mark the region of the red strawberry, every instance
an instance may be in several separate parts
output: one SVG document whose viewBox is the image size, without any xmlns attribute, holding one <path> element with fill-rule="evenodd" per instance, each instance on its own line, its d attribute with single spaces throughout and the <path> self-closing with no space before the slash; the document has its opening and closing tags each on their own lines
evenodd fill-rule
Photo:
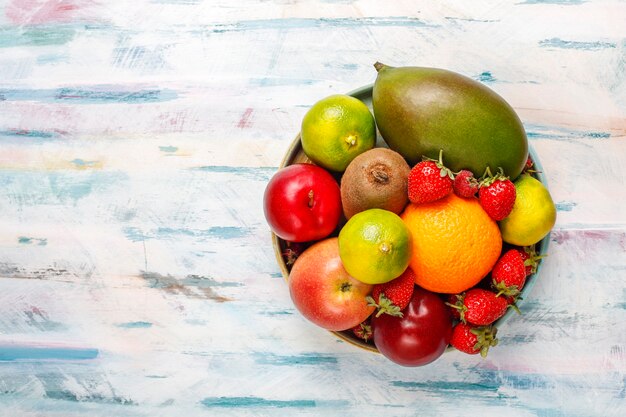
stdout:
<svg viewBox="0 0 626 417">
<path fill-rule="evenodd" d="M 373 340 L 373 329 L 368 319 L 351 329 L 354 335 L 360 339 L 364 340 L 366 342 Z"/>
<path fill-rule="evenodd" d="M 516 195 L 516 190 L 514 185 L 502 172 L 502 168 L 496 176 L 491 176 L 488 167 L 487 169 L 488 175 L 480 182 L 479 197 L 479 201 L 482 207 L 493 220 L 500 221 L 509 215 L 514 206 Z"/>
<path fill-rule="evenodd" d="M 416 278 L 414 273 L 409 267 L 400 276 L 386 283 L 375 285 L 372 291 L 372 296 L 367 297 L 368 304 L 377 308 L 376 318 L 385 313 L 394 316 L 402 317 L 402 311 L 408 304 L 412 297 Z"/>
<path fill-rule="evenodd" d="M 525 267 L 527 276 L 534 274 L 537 270 L 540 258 L 541 259 L 546 255 L 537 255 L 534 245 L 530 246 L 524 247 L 518 249 L 521 255 L 524 262 Z"/>
<path fill-rule="evenodd" d="M 449 308 L 449 309 L 454 320 L 460 320 L 460 311 L 458 307 L 457 309 L 457 302 L 462 301 L 464 295 L 463 294 L 457 295 L 459 294 L 450 294 L 447 296 L 447 300 L 446 304 L 452 308 Z"/>
<path fill-rule="evenodd" d="M 306 248 L 305 243 L 299 242 L 294 242 L 286 241 L 286 246 L 282 253 L 284 259 L 287 266 L 290 267 L 293 265 L 298 257 Z"/>
<path fill-rule="evenodd" d="M 474 196 L 478 192 L 479 186 L 478 182 L 471 171 L 467 170 L 462 170 L 454 177 L 453 188 L 454 192 L 459 196 L 465 198 L 469 198 Z"/>
<path fill-rule="evenodd" d="M 496 338 L 497 330 L 495 327 L 489 326 L 478 326 L 460 323 L 454 327 L 450 343 L 454 347 L 460 351 L 470 354 L 476 354 L 480 353 L 482 357 L 486 357 L 488 352 L 489 348 L 498 344 L 498 339 Z"/>
<path fill-rule="evenodd" d="M 527 170 L 532 168 L 534 164 L 532 160 L 529 155 L 526 162 L 524 168 Z"/>
<path fill-rule="evenodd" d="M 523 169 L 523 173 L 531 173 L 529 174 L 540 172 L 540 171 L 535 170 L 534 166 L 534 162 L 532 160 L 530 156 L 527 159 L 527 160 Z"/>
<path fill-rule="evenodd" d="M 497 296 L 503 295 L 507 297 L 514 297 L 518 296 L 524 285 L 526 280 L 526 269 L 522 255 L 520 251 L 516 249 L 510 249 L 497 261 L 491 273 L 492 277 L 492 287 L 498 292 Z"/>
<path fill-rule="evenodd" d="M 477 288 L 473 288 L 462 294 L 456 304 L 451 306 L 458 309 L 460 314 L 460 318 L 463 323 L 468 323 L 478 325 L 489 325 L 499 318 L 503 316 L 509 306 L 508 301 L 503 297 L 499 297 L 491 291 Z"/>
<path fill-rule="evenodd" d="M 439 161 L 427 159 L 415 165 L 411 170 L 408 177 L 408 197 L 411 202 L 416 204 L 432 202 L 440 199 L 446 196 L 452 192 L 453 176 L 452 172 L 442 164 L 442 153 L 440 150 Z"/>
</svg>

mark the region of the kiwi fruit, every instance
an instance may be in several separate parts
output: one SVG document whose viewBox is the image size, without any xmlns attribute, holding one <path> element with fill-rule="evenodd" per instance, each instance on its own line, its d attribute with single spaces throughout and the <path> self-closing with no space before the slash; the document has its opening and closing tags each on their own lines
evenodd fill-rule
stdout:
<svg viewBox="0 0 626 417">
<path fill-rule="evenodd" d="M 405 159 L 398 153 L 387 148 L 374 148 L 359 155 L 348 165 L 341 179 L 341 197 L 344 214 L 347 219 L 362 211 L 373 208 L 379 208 L 399 214 L 408 203 L 407 180 L 410 168 Z"/>
</svg>

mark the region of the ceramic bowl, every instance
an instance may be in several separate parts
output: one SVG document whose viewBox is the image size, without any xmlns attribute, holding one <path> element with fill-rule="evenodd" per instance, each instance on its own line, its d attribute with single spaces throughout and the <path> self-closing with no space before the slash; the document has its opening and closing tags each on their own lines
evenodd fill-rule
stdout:
<svg viewBox="0 0 626 417">
<path fill-rule="evenodd" d="M 299 133 L 292 142 L 281 163 L 280 168 L 297 163 L 313 163 L 303 152 L 300 135 Z M 272 241 L 277 261 L 285 280 L 288 280 L 290 268 L 286 263 L 283 254 L 287 247 L 287 242 L 272 233 Z M 375 346 L 371 343 L 366 342 L 354 336 L 350 330 L 339 332 L 331 332 L 337 337 L 360 348 L 374 352 L 378 352 Z M 540 259 L 536 273 L 528 277 L 521 294 L 521 298 L 517 304 L 523 312 L 523 303 L 528 297 L 541 270 L 542 262 Z M 372 84 L 360 88 L 350 92 L 348 94 L 361 100 L 372 110 Z M 541 164 L 537 155 L 529 143 L 529 155 L 534 164 L 534 170 L 539 171 L 533 175 L 538 179 L 547 187 L 546 179 Z M 548 249 L 550 233 L 545 238 L 535 245 L 536 250 L 539 255 L 545 255 Z M 493 324 L 499 328 L 513 315 L 518 314 L 512 309 L 508 309 L 507 313 Z M 384 147 L 386 146 L 380 134 L 378 133 L 376 146 Z"/>
</svg>

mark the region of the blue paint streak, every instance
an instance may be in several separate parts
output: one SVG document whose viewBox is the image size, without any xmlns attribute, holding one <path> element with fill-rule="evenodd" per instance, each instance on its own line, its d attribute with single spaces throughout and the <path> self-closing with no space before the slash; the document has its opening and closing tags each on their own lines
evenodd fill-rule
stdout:
<svg viewBox="0 0 626 417">
<path fill-rule="evenodd" d="M 337 409 L 349 406 L 348 401 L 340 400 L 326 400 L 322 401 L 314 400 L 274 400 L 249 396 L 247 397 L 208 397 L 199 402 L 209 408 L 227 408 L 231 409 L 246 408 L 310 408 L 327 407 Z"/>
<path fill-rule="evenodd" d="M 99 103 L 130 103 L 134 104 L 139 103 L 159 102 L 172 100 L 176 98 L 177 94 L 173 91 L 167 90 L 151 90 L 129 91 L 117 91 L 104 89 L 103 91 L 86 90 L 78 89 L 64 88 L 59 90 L 55 98 L 58 100 L 67 100 L 76 101 L 82 104 Z"/>
<path fill-rule="evenodd" d="M 95 359 L 99 353 L 98 349 L 86 348 L 65 348 L 43 347 L 21 346 L 0 346 L 0 361 L 40 360 L 86 360 Z"/>
<path fill-rule="evenodd" d="M 44 131 L 36 130 L 14 129 L 10 129 L 8 130 L 0 130 L 0 136 L 3 136 L 11 138 L 19 138 L 41 140 L 57 139 L 60 136 L 55 132 Z"/>
<path fill-rule="evenodd" d="M 134 227 L 127 227 L 123 229 L 124 234 L 125 234 L 127 239 L 133 242 L 140 242 L 154 238 L 143 232 L 138 228 Z"/>
<path fill-rule="evenodd" d="M 578 205 L 574 202 L 559 202 L 555 204 L 557 211 L 566 211 L 568 212 L 574 210 L 572 209 Z"/>
<path fill-rule="evenodd" d="M 428 24 L 421 20 L 416 18 L 402 17 L 365 17 L 363 18 L 295 18 L 275 19 L 253 20 L 243 21 L 230 24 L 224 24 L 216 25 L 209 31 L 216 33 L 239 31 L 270 30 L 292 30 L 303 29 L 307 30 L 327 27 L 335 29 L 345 27 L 351 28 L 356 27 L 407 27 L 411 28 L 422 27 L 438 27 L 439 25 Z"/>
<path fill-rule="evenodd" d="M 254 355 L 256 364 L 286 366 L 305 365 L 310 365 L 314 366 L 325 365 L 335 365 L 339 362 L 336 357 L 316 354 L 315 353 L 290 356 L 281 356 L 268 353 L 258 353 Z"/>
<path fill-rule="evenodd" d="M 622 291 L 622 300 L 625 300 L 622 302 L 616 305 L 622 309 L 626 310 L 626 289 L 625 287 Z"/>
<path fill-rule="evenodd" d="M 181 286 L 182 285 L 190 287 L 204 288 L 227 287 L 238 287 L 243 286 L 243 283 L 237 282 L 217 281 L 212 278 L 198 275 L 188 275 L 182 278 L 177 278 L 169 274 L 164 275 L 154 272 L 143 272 L 141 276 L 148 282 L 151 288 L 167 288 L 173 285 Z"/>
<path fill-rule="evenodd" d="M 495 82 L 497 80 L 491 75 L 493 74 L 489 71 L 485 71 L 478 75 L 477 79 L 478 81 L 487 83 L 491 82 Z"/>
<path fill-rule="evenodd" d="M 411 381 L 396 381 L 390 381 L 391 386 L 406 389 L 412 391 L 429 391 L 433 392 L 452 391 L 467 392 L 469 396 L 471 392 L 496 393 L 499 387 L 499 385 L 493 381 L 479 381 L 475 382 L 465 381 L 434 381 L 430 380 L 421 382 Z"/>
<path fill-rule="evenodd" d="M 168 46 L 156 46 L 152 49 L 149 49 L 143 46 L 134 46 L 132 47 L 123 47 L 117 48 L 113 51 L 114 57 L 113 62 L 113 66 L 123 68 L 139 68 L 145 73 L 150 72 L 154 72 L 163 68 L 167 65 L 166 59 L 164 57 L 164 52 Z"/>
<path fill-rule="evenodd" d="M 528 334 L 517 334 L 519 335 L 507 336 L 502 336 L 498 335 L 499 342 L 503 345 L 520 344 L 527 344 L 536 340 L 537 339 L 536 335 Z"/>
<path fill-rule="evenodd" d="M 108 85 L 97 85 L 95 86 L 90 86 L 90 89 L 73 88 L 45 89 L 0 89 L 0 97 L 6 101 L 71 102 L 78 104 L 101 104 L 122 103 L 135 104 L 161 102 L 175 100 L 178 96 L 174 90 L 159 89 L 121 90 L 118 86 Z"/>
<path fill-rule="evenodd" d="M 455 21 L 461 21 L 475 23 L 493 23 L 500 22 L 500 20 L 498 19 L 482 19 L 468 18 L 456 17 L 446 16 L 445 18 L 446 20 Z"/>
<path fill-rule="evenodd" d="M 127 227 L 123 229 L 127 239 L 136 242 L 152 239 L 160 239 L 164 240 L 173 239 L 178 239 L 182 236 L 205 239 L 215 239 L 226 240 L 242 238 L 250 235 L 250 230 L 247 228 L 227 226 L 217 226 L 206 229 L 181 229 L 167 228 L 163 227 L 158 229 L 145 232 L 135 227 Z"/>
<path fill-rule="evenodd" d="M 36 240 L 38 246 L 46 246 L 47 244 L 47 239 L 43 238 L 44 239 L 29 237 L 22 236 L 18 237 L 18 242 L 19 244 L 28 245 L 33 244 Z"/>
<path fill-rule="evenodd" d="M 249 82 L 251 86 L 267 87 L 280 86 L 296 86 L 313 85 L 320 80 L 304 79 L 293 78 L 283 77 L 266 77 L 264 78 L 251 78 Z"/>
<path fill-rule="evenodd" d="M 141 328 L 149 328 L 153 326 L 153 324 L 149 322 L 139 321 L 135 322 L 129 322 L 117 324 L 116 326 L 120 328 L 134 329 Z"/>
<path fill-rule="evenodd" d="M 599 42 L 601 41 L 591 42 L 569 41 L 556 38 L 541 40 L 538 44 L 542 47 L 550 47 L 564 49 L 589 50 L 598 50 L 610 48 L 615 48 L 618 46 L 614 43 L 608 42 Z"/>
<path fill-rule="evenodd" d="M 508 371 L 502 371 L 482 368 L 475 366 L 470 369 L 465 370 L 475 377 L 475 380 L 444 381 L 438 380 L 414 381 L 404 381 L 396 380 L 390 382 L 391 386 L 405 389 L 409 391 L 413 391 L 430 392 L 439 395 L 449 395 L 462 398 L 470 398 L 499 399 L 508 398 L 510 397 L 502 392 L 502 388 L 512 388 L 516 390 L 522 390 L 553 389 L 553 382 L 548 380 L 545 376 L 538 374 L 520 374 Z"/>
<path fill-rule="evenodd" d="M 240 176 L 254 180 L 267 181 L 271 178 L 278 169 L 278 167 L 244 167 L 222 166 L 200 166 L 202 167 L 192 168 L 193 170 L 218 174 L 230 174 Z"/>
<path fill-rule="evenodd" d="M 525 127 L 528 139 L 542 139 L 565 140 L 588 139 L 607 139 L 611 138 L 611 133 L 607 132 L 587 131 L 582 131 L 563 128 L 555 128 L 542 125 L 530 124 L 526 124 Z"/>
<path fill-rule="evenodd" d="M 293 315 L 294 313 L 293 311 L 285 310 L 281 310 L 277 311 L 268 311 L 262 312 L 259 314 L 266 316 L 278 316 Z"/>
<path fill-rule="evenodd" d="M 606 132 L 588 132 L 584 134 L 586 137 L 593 138 L 606 139 L 611 137 L 611 134 Z"/>
<path fill-rule="evenodd" d="M 242 282 L 217 281 L 212 278 L 203 276 L 195 275 L 188 275 L 179 281 L 182 285 L 189 286 L 194 286 L 200 288 L 225 287 L 240 287 L 244 285 Z"/>
<path fill-rule="evenodd" d="M 68 43 L 73 40 L 77 32 L 82 27 L 79 25 L 56 25 L 52 26 L 44 25 L 39 25 L 35 26 L 0 27 L 0 48 L 23 46 L 40 46 L 63 45 Z M 82 26 L 83 30 L 87 26 Z"/>
<path fill-rule="evenodd" d="M 37 65 L 41 65 L 54 64 L 65 62 L 69 62 L 69 55 L 65 54 L 44 54 L 37 57 Z"/>
<path fill-rule="evenodd" d="M 159 146 L 160 151 L 167 153 L 173 153 L 177 151 L 178 149 L 178 147 L 172 146 Z"/>
<path fill-rule="evenodd" d="M 75 159 L 70 162 L 72 163 L 76 166 L 80 168 L 87 168 L 95 166 L 98 162 L 99 161 L 87 161 L 80 159 Z"/>
<path fill-rule="evenodd" d="M 45 397 L 50 399 L 71 402 L 73 407 L 78 403 L 85 403 L 108 404 L 132 406 L 137 405 L 137 403 L 130 399 L 114 395 L 108 396 L 98 393 L 88 391 L 86 395 L 85 394 L 79 395 L 72 391 L 65 388 L 64 383 L 65 378 L 61 378 L 56 375 L 51 375 L 49 379 L 39 378 L 43 383 L 45 391 Z"/>
<path fill-rule="evenodd" d="M 283 278 L 282 272 L 272 272 L 274 273 L 270 273 L 270 277 L 273 278 Z"/>
<path fill-rule="evenodd" d="M 309 408 L 316 407 L 315 401 L 311 400 L 291 400 L 287 401 L 281 400 L 272 400 L 255 397 L 209 397 L 202 400 L 201 403 L 205 406 L 211 408 L 217 407 L 220 408 L 256 408 L 260 407 L 281 408 Z"/>
<path fill-rule="evenodd" d="M 77 202 L 95 192 L 103 192 L 108 190 L 113 186 L 118 186 L 124 183 L 128 178 L 126 174 L 119 172 L 112 172 L 95 170 L 87 171 L 52 172 L 48 171 L 38 172 L 0 170 L 0 196 L 14 200 L 16 204 L 22 205 L 55 204 L 64 204 L 69 201 Z"/>
</svg>

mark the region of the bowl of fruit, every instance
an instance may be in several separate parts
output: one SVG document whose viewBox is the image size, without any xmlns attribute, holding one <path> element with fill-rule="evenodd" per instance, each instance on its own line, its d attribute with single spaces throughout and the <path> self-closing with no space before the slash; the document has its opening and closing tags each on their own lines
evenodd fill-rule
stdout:
<svg viewBox="0 0 626 417">
<path fill-rule="evenodd" d="M 518 115 L 504 99 L 479 82 L 448 70 L 417 67 L 390 67 L 376 62 L 376 82 L 348 93 L 329 96 L 312 105 L 302 120 L 302 127 L 266 188 L 263 205 L 279 267 L 286 280 L 294 306 L 308 320 L 357 347 L 381 353 L 395 363 L 406 366 L 421 366 L 433 361 L 450 348 L 485 356 L 489 348 L 497 344 L 496 330 L 513 314 L 520 314 L 547 252 L 550 232 L 556 221 L 556 212 L 538 156 L 530 146 Z"/>
</svg>

